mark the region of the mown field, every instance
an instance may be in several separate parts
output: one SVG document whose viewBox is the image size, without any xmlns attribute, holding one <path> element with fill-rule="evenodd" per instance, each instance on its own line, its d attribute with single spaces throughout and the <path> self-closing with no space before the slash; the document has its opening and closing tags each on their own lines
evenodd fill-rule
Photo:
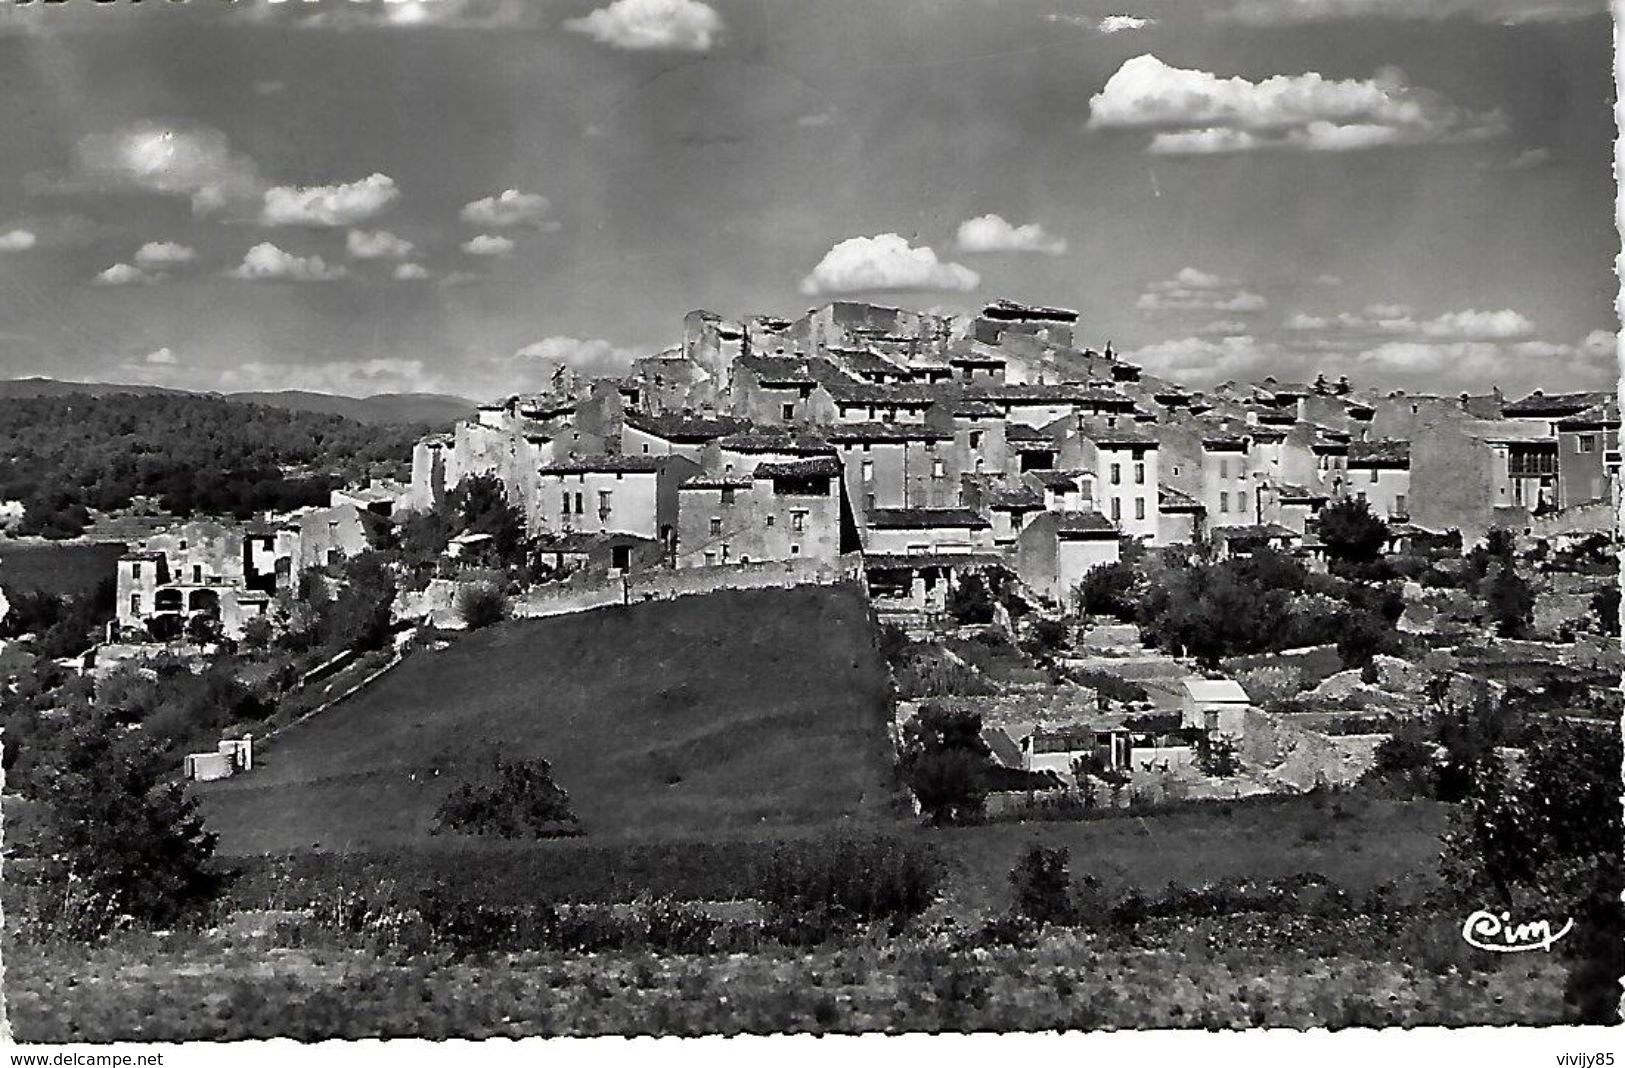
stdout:
<svg viewBox="0 0 1625 1068">
<path fill-rule="evenodd" d="M 24 542 L 16 543 L 0 538 L 0 589 L 12 593 L 46 592 L 56 594 L 76 594 L 92 590 L 101 580 L 115 578 L 117 561 L 127 548 L 122 544 L 110 543 L 54 545 Z"/>
<path fill-rule="evenodd" d="M 720 834 L 891 818 L 897 789 L 886 732 L 890 679 L 877 652 L 861 592 L 835 587 L 733 592 L 603 610 L 557 619 L 506 623 L 461 637 L 444 650 L 417 652 L 362 694 L 283 734 L 258 752 L 253 773 L 198 788 L 207 819 L 228 854 L 442 847 L 432 834 L 435 810 L 457 783 L 484 775 L 479 753 L 494 746 L 511 756 L 546 758 L 589 839 L 656 838 L 677 834 Z"/>
</svg>

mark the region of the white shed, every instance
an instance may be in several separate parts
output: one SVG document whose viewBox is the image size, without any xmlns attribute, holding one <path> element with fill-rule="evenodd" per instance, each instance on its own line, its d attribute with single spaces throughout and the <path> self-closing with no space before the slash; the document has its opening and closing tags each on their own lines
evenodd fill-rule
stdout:
<svg viewBox="0 0 1625 1068">
<path fill-rule="evenodd" d="M 1192 677 L 1182 681 L 1181 708 L 1181 726 L 1188 729 L 1197 729 L 1238 738 L 1243 732 L 1244 714 L 1250 702 L 1245 690 L 1235 680 Z"/>
</svg>

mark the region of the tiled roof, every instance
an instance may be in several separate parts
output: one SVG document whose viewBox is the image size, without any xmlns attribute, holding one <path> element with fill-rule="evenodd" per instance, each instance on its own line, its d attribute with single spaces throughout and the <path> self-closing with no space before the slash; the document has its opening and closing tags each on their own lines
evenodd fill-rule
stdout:
<svg viewBox="0 0 1625 1068">
<path fill-rule="evenodd" d="M 806 359 L 798 357 L 786 357 L 750 355 L 738 357 L 738 365 L 752 372 L 762 385 L 813 385 L 818 383 L 809 371 Z"/>
<path fill-rule="evenodd" d="M 1002 414 L 1001 409 L 989 402 L 972 400 L 960 400 L 953 403 L 952 408 L 952 414 L 957 417 L 974 418 L 996 418 Z"/>
<path fill-rule="evenodd" d="M 1379 440 L 1349 442 L 1348 460 L 1349 466 L 1396 467 L 1409 467 L 1411 452 L 1410 442 L 1403 440 Z"/>
<path fill-rule="evenodd" d="M 1573 414 L 1607 401 L 1614 395 L 1606 392 L 1591 392 L 1560 394 L 1545 394 L 1538 392 L 1519 400 L 1503 405 L 1502 411 L 1505 416 L 1539 416 L 1552 415 L 1561 416 Z"/>
<path fill-rule="evenodd" d="M 1112 427 L 1092 424 L 1080 427 L 1080 435 L 1098 445 L 1113 446 L 1121 445 L 1154 447 L 1158 444 L 1156 436 L 1131 426 L 1122 426 Z"/>
<path fill-rule="evenodd" d="M 966 398 L 1004 403 L 1091 403 L 1106 404 L 1130 411 L 1134 405 L 1132 398 L 1113 390 L 1072 383 L 1039 384 L 993 383 L 977 383 L 969 386 L 965 391 Z"/>
<path fill-rule="evenodd" d="M 941 527 L 957 527 L 980 529 L 990 526 L 988 520 L 974 511 L 964 508 L 904 508 L 900 509 L 873 509 L 868 514 L 868 525 L 873 528 L 888 529 L 927 529 Z"/>
<path fill-rule="evenodd" d="M 824 428 L 823 432 L 828 441 L 835 443 L 862 442 L 951 441 L 953 436 L 950 432 L 918 424 L 911 424 L 876 422 L 836 424 Z"/>
<path fill-rule="evenodd" d="M 879 384 L 863 382 L 831 384 L 827 387 L 830 394 L 837 404 L 857 404 L 890 405 L 924 407 L 947 398 L 939 388 L 912 384 Z"/>
<path fill-rule="evenodd" d="M 624 416 L 625 425 L 671 442 L 688 443 L 702 443 L 750 429 L 747 421 L 726 416 L 705 417 L 684 413 L 666 413 L 653 415 L 637 412 L 627 412 Z"/>
<path fill-rule="evenodd" d="M 983 308 L 982 317 L 998 320 L 1043 320 L 1069 322 L 1075 322 L 1080 314 L 1076 310 L 1022 304 L 1005 299 L 998 299 Z"/>
<path fill-rule="evenodd" d="M 1620 413 L 1617 403 L 1612 397 L 1604 403 L 1593 406 L 1566 418 L 1558 423 L 1559 429 L 1572 429 L 1606 427 L 1618 427 L 1620 423 Z"/>
<path fill-rule="evenodd" d="M 698 474 L 686 479 L 680 484 L 679 490 L 709 490 L 749 488 L 753 486 L 753 479 L 746 476 L 703 474 Z"/>
<path fill-rule="evenodd" d="M 666 458 L 640 455 L 620 455 L 605 454 L 600 455 L 566 458 L 540 467 L 539 474 L 563 474 L 604 472 L 627 473 L 656 473 L 663 467 Z"/>
<path fill-rule="evenodd" d="M 782 428 L 762 428 L 728 435 L 716 440 L 719 449 L 744 453 L 783 453 L 803 455 L 820 455 L 830 452 L 829 442 L 821 435 L 803 431 L 792 431 Z"/>
<path fill-rule="evenodd" d="M 1041 429 L 1018 423 L 1012 423 L 1006 427 L 1006 440 L 1010 443 L 1024 443 L 1029 442 L 1040 443 L 1053 448 L 1058 447 L 1050 434 Z"/>
<path fill-rule="evenodd" d="M 842 474 L 840 462 L 832 455 L 805 460 L 784 462 L 765 462 L 758 465 L 755 470 L 755 477 L 760 478 L 791 477 L 838 477 Z"/>
<path fill-rule="evenodd" d="M 1176 489 L 1170 488 L 1161 488 L 1159 492 L 1159 510 L 1167 512 L 1205 511 L 1205 506 L 1190 496 Z"/>
<path fill-rule="evenodd" d="M 1329 495 L 1320 491 L 1305 487 L 1288 484 L 1281 484 L 1278 488 L 1278 497 L 1283 502 L 1312 502 L 1318 500 L 1323 501 L 1329 499 Z"/>
<path fill-rule="evenodd" d="M 1116 534 L 1117 528 L 1113 523 L 1097 511 L 1088 510 L 1054 512 L 1056 528 L 1059 533 L 1078 534 Z"/>
<path fill-rule="evenodd" d="M 1240 434 L 1228 433 L 1216 433 L 1203 436 L 1202 445 L 1205 449 L 1217 451 L 1245 451 L 1247 444 L 1246 438 Z"/>
<path fill-rule="evenodd" d="M 864 565 L 867 570 L 905 569 L 923 567 L 1005 567 L 1005 560 L 1003 554 L 991 552 L 964 552 L 944 553 L 864 553 Z"/>
<path fill-rule="evenodd" d="M 1079 480 L 1091 473 L 1079 470 L 1057 470 L 1051 469 L 1026 472 L 1047 488 L 1073 490 L 1077 490 Z"/>
<path fill-rule="evenodd" d="M 1266 538 L 1274 539 L 1278 538 L 1301 539 L 1302 535 L 1296 531 L 1281 525 L 1273 524 L 1217 527 L 1210 532 L 1210 536 L 1227 540 Z"/>
<path fill-rule="evenodd" d="M 1035 510 L 1044 508 L 1043 501 L 1036 492 L 1027 486 L 992 486 L 985 491 L 983 499 L 989 508 L 1017 511 L 1022 510 Z"/>
</svg>

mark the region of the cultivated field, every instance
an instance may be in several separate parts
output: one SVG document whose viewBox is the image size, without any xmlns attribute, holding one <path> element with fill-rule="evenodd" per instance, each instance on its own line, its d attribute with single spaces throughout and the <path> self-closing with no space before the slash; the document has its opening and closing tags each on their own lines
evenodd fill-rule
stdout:
<svg viewBox="0 0 1625 1068">
<path fill-rule="evenodd" d="M 441 651 L 420 650 L 362 694 L 288 731 L 257 754 L 253 773 L 199 788 L 208 821 L 228 854 L 439 845 L 431 836 L 434 810 L 461 779 L 482 774 L 476 753 L 488 743 L 512 755 L 549 759 L 590 841 L 702 832 L 712 834 L 889 818 L 896 792 L 886 731 L 890 688 L 859 591 L 840 587 L 734 592 L 608 609 L 558 619 L 507 623 L 461 637 Z"/>
<path fill-rule="evenodd" d="M 103 579 L 113 579 L 116 571 L 116 562 L 125 551 L 125 545 L 117 543 L 76 544 L 55 545 L 27 542 L 16 543 L 0 538 L 0 589 L 10 593 L 43 592 L 58 594 L 76 594 L 92 590 Z"/>
</svg>

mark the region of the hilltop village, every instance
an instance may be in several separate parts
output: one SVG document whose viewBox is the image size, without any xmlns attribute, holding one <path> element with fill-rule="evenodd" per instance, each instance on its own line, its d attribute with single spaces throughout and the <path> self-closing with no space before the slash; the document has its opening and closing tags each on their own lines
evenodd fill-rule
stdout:
<svg viewBox="0 0 1625 1068">
<path fill-rule="evenodd" d="M 246 523 L 196 519 L 167 527 L 118 561 L 115 619 L 78 668 L 99 677 L 157 655 L 208 658 L 210 649 L 282 644 L 307 649 L 290 684 L 298 714 L 344 699 L 431 633 L 729 589 L 858 584 L 884 632 L 895 679 L 895 745 L 923 711 L 972 717 L 992 761 L 1018 790 L 1081 788 L 1090 773 L 1155 772 L 1156 788 L 1182 796 L 1290 789 L 1358 779 L 1398 720 L 1441 705 L 1528 698 L 1587 708 L 1616 666 L 1617 595 L 1609 582 L 1619 462 L 1617 401 L 1607 393 L 1431 396 L 1362 391 L 1342 376 L 1187 388 L 1079 341 L 1077 312 L 998 301 L 966 320 L 858 303 L 832 303 L 795 320 L 687 315 L 681 345 L 635 362 L 625 377 L 588 379 L 560 369 L 548 392 L 485 403 L 472 418 L 416 442 L 409 482 L 377 479 L 333 491 L 328 505 Z M 358 586 L 346 567 L 368 559 L 383 600 L 361 643 L 311 621 Z M 236 735 L 187 761 L 187 773 L 207 779 L 245 769 Z"/>
</svg>

